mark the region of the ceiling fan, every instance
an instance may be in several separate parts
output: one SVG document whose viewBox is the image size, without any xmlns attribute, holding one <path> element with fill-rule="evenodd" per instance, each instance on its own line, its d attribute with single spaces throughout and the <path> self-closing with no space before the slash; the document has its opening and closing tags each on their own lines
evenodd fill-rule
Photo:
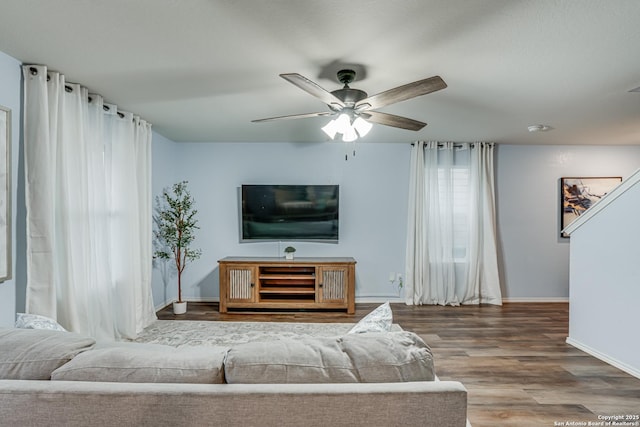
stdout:
<svg viewBox="0 0 640 427">
<path fill-rule="evenodd" d="M 252 122 L 262 122 L 287 119 L 297 119 L 324 116 L 338 116 L 337 120 L 333 120 L 322 129 L 333 139 L 336 133 L 342 133 L 344 141 L 352 141 L 363 136 L 369 131 L 373 123 L 415 131 L 422 129 L 426 123 L 404 117 L 381 112 L 373 110 L 392 104 L 434 92 L 448 87 L 439 75 L 410 83 L 370 96 L 362 90 L 352 88 L 348 85 L 355 80 L 356 72 L 350 69 L 344 69 L 337 72 L 337 78 L 339 82 L 345 84 L 343 88 L 329 92 L 314 82 L 299 74 L 295 73 L 280 74 L 281 77 L 327 104 L 330 111 L 299 114 L 252 120 Z"/>
</svg>

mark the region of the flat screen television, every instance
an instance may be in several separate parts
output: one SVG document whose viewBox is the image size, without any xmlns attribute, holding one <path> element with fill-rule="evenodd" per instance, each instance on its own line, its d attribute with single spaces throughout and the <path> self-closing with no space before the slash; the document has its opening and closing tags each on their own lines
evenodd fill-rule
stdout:
<svg viewBox="0 0 640 427">
<path fill-rule="evenodd" d="M 241 185 L 241 242 L 268 241 L 301 241 L 338 242 L 339 233 L 339 185 Z"/>
</svg>

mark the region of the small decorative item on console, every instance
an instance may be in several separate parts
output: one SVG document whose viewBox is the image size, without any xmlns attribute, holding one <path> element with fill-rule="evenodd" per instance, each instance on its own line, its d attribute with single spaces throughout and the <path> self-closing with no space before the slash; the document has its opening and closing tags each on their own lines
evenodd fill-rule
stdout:
<svg viewBox="0 0 640 427">
<path fill-rule="evenodd" d="M 291 246 L 287 246 L 284 250 L 285 254 L 285 259 L 289 260 L 293 260 L 294 258 L 294 254 L 296 250 L 295 248 Z"/>
</svg>

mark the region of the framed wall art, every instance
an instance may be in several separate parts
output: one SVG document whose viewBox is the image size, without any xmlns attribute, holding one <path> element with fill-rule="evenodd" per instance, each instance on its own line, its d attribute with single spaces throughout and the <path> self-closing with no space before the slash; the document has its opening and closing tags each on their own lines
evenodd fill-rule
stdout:
<svg viewBox="0 0 640 427">
<path fill-rule="evenodd" d="M 0 106 L 0 283 L 11 278 L 11 184 L 10 176 L 11 156 L 11 110 L 4 107 Z"/>
<path fill-rule="evenodd" d="M 605 195 L 621 183 L 622 177 L 563 177 L 561 180 L 561 230 L 568 226 L 572 222 Z M 569 236 L 561 231 L 561 236 L 567 237 Z"/>
</svg>

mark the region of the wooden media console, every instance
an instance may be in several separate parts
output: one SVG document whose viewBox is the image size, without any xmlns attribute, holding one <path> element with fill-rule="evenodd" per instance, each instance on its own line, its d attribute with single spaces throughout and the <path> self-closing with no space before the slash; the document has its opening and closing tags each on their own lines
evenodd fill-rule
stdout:
<svg viewBox="0 0 640 427">
<path fill-rule="evenodd" d="M 234 310 L 245 311 L 249 309 L 272 310 L 293 309 L 297 310 L 302 309 L 316 310 L 321 309 L 344 309 L 349 314 L 355 314 L 355 267 L 356 261 L 352 258 L 298 258 L 294 260 L 272 257 L 227 257 L 218 261 L 219 267 L 220 301 L 219 310 L 222 314 Z"/>
</svg>

